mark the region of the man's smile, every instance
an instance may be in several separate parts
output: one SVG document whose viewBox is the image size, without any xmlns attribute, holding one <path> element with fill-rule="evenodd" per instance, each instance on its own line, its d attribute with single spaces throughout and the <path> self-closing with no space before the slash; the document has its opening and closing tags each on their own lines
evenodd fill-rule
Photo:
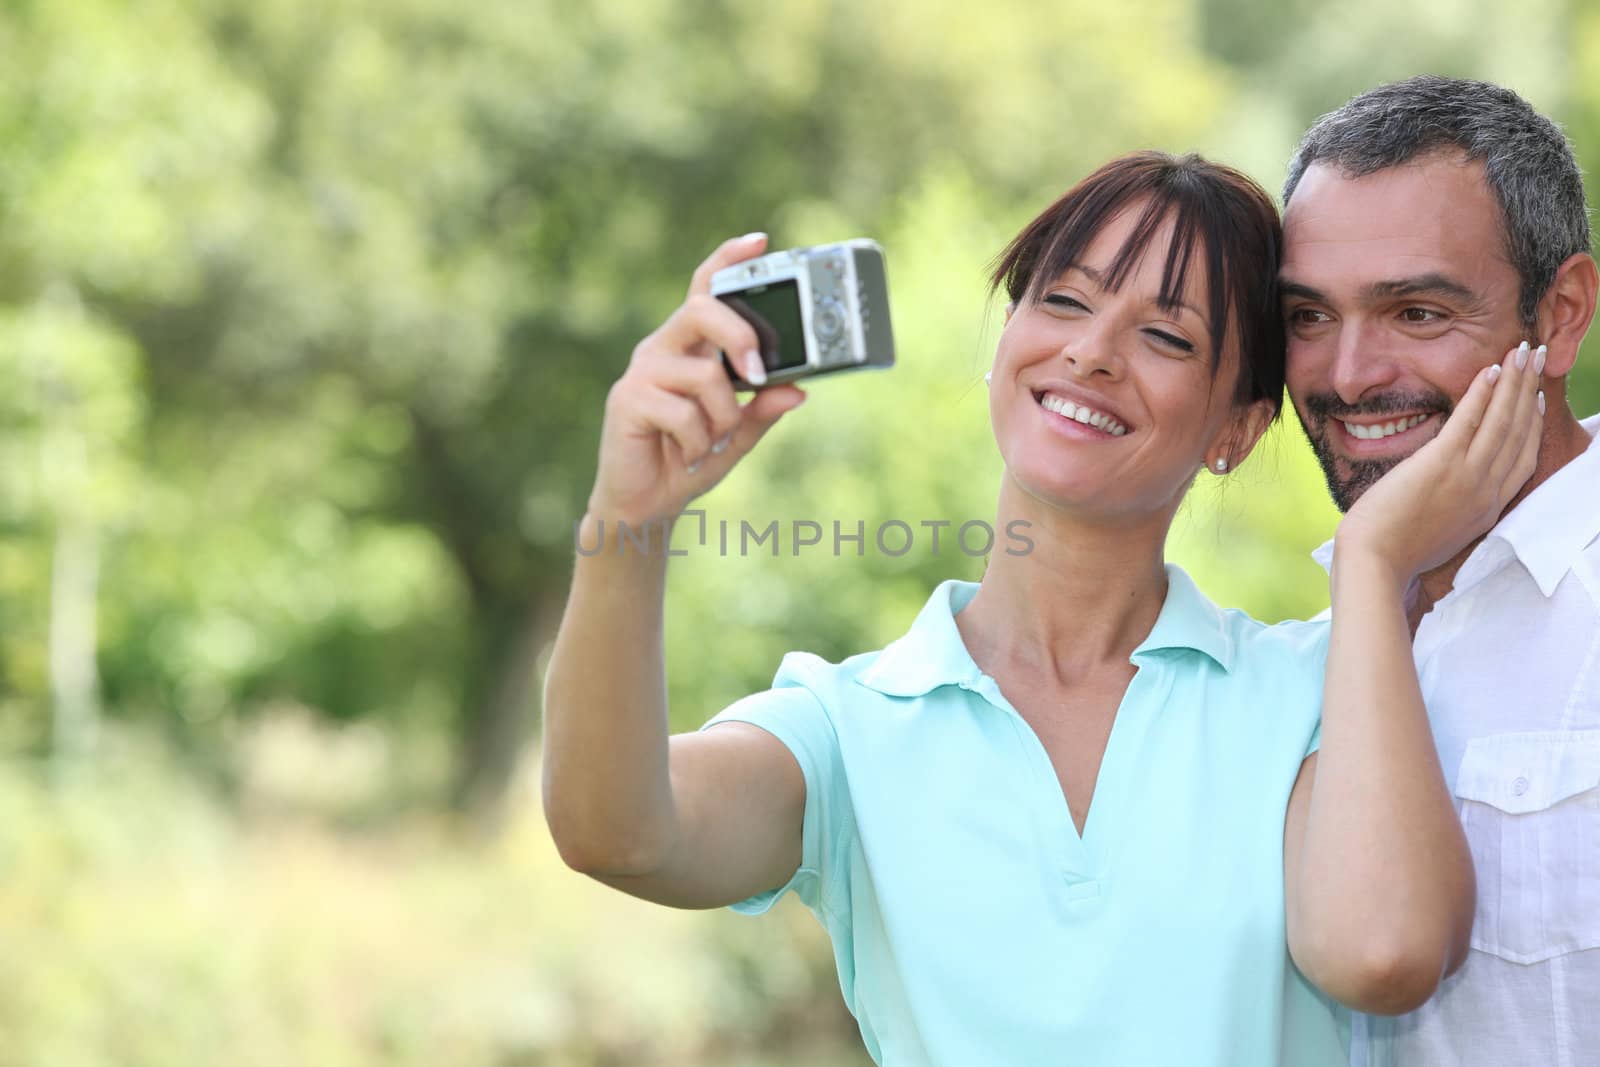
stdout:
<svg viewBox="0 0 1600 1067">
<path fill-rule="evenodd" d="M 1338 452 L 1353 459 L 1400 458 L 1413 452 L 1433 437 L 1443 422 L 1439 412 L 1430 411 L 1401 415 L 1362 416 L 1328 419 L 1326 425 L 1330 435 L 1336 440 Z"/>
</svg>

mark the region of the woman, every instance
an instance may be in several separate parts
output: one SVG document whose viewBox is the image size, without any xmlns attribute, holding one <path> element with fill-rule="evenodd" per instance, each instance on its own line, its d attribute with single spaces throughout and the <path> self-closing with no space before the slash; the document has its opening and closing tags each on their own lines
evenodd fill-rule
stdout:
<svg viewBox="0 0 1600 1067">
<path fill-rule="evenodd" d="M 1198 471 L 1236 468 L 1278 412 L 1284 374 L 1282 329 L 1274 288 L 1280 233 L 1272 202 L 1244 176 L 1198 158 L 1141 153 L 1108 163 L 1039 215 L 1003 253 L 993 279 L 1011 299 L 990 375 L 990 422 L 1005 465 L 995 529 L 1025 519 L 1036 547 L 1027 555 L 994 554 L 980 583 L 944 582 L 901 640 L 836 665 L 802 654 L 787 656 L 771 689 L 736 703 L 696 734 L 668 738 L 661 639 L 666 554 L 604 552 L 581 559 L 546 684 L 546 818 L 568 864 L 628 893 L 670 905 L 761 911 L 792 887 L 830 931 L 844 994 L 874 1061 L 885 1064 L 1314 1064 L 1343 1062 L 1330 1005 L 1307 984 L 1361 1011 L 1400 1012 L 1422 1001 L 1464 955 L 1474 899 L 1470 860 L 1437 764 L 1410 655 L 1402 598 L 1411 578 L 1484 530 L 1531 470 L 1538 443 L 1534 377 L 1514 356 L 1480 376 L 1438 438 L 1367 493 L 1341 524 L 1332 588 L 1334 623 L 1266 626 L 1212 606 L 1162 553 L 1174 512 Z M 745 322 L 705 293 L 711 272 L 765 250 L 763 236 L 727 242 L 697 270 L 687 302 L 641 345 L 611 395 L 582 543 L 593 544 L 601 522 L 668 520 L 722 477 L 802 395 L 794 386 L 770 388 L 740 409 L 715 353 L 750 353 L 755 339 Z"/>
</svg>

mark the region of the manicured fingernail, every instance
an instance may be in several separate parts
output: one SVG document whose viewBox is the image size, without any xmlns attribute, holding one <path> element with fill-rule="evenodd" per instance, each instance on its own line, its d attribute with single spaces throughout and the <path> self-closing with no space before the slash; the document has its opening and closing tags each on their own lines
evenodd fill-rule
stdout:
<svg viewBox="0 0 1600 1067">
<path fill-rule="evenodd" d="M 712 454 L 720 454 L 725 451 L 731 440 L 732 434 L 731 432 L 715 441 L 711 447 Z"/>
<path fill-rule="evenodd" d="M 1545 393 L 1541 390 L 1537 394 L 1537 404 L 1538 410 L 1541 415 L 1545 414 L 1546 408 Z"/>
<path fill-rule="evenodd" d="M 766 239 L 767 235 L 765 231 L 753 231 L 744 235 L 739 240 L 749 242 Z"/>
<path fill-rule="evenodd" d="M 1530 346 L 1527 341 L 1524 340 L 1516 352 L 1515 361 L 1516 367 L 1520 370 L 1525 368 L 1529 357 Z"/>
<path fill-rule="evenodd" d="M 1497 382 L 1502 372 L 1502 367 L 1498 364 L 1489 366 L 1487 374 L 1488 380 L 1491 385 Z"/>
<path fill-rule="evenodd" d="M 1542 345 L 1535 351 L 1534 366 L 1536 375 L 1541 375 L 1545 365 L 1548 350 L 1547 345 Z"/>
<path fill-rule="evenodd" d="M 760 353 L 753 350 L 746 353 L 743 358 L 746 380 L 752 384 L 758 386 L 766 383 L 766 374 Z"/>
</svg>

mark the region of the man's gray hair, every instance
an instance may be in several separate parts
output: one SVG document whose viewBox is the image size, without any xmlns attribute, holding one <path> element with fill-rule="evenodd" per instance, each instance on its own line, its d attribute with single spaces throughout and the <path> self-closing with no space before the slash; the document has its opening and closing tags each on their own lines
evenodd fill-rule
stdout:
<svg viewBox="0 0 1600 1067">
<path fill-rule="evenodd" d="M 1427 74 L 1372 89 L 1318 120 L 1305 134 L 1291 161 L 1283 193 L 1285 209 L 1305 171 L 1316 162 L 1332 166 L 1350 179 L 1365 176 L 1434 152 L 1456 149 L 1484 165 L 1488 183 L 1500 203 L 1508 258 L 1520 277 L 1519 313 L 1524 327 L 1534 327 L 1538 303 L 1548 290 L 1561 263 L 1575 253 L 1590 251 L 1589 223 L 1581 173 L 1570 144 L 1560 129 L 1513 91 L 1488 83 Z"/>
</svg>

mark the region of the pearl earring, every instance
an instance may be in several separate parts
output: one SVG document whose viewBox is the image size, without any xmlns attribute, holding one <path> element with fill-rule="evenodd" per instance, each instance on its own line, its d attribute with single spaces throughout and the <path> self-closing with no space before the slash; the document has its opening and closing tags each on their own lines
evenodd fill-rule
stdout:
<svg viewBox="0 0 1600 1067">
<path fill-rule="evenodd" d="M 1215 460 L 1214 467 L 1216 472 L 1220 474 L 1226 472 L 1228 468 L 1228 463 L 1227 458 L 1220 457 Z"/>
<path fill-rule="evenodd" d="M 992 376 L 992 372 L 986 372 L 983 377 L 984 383 L 987 385 L 991 384 Z"/>
</svg>

